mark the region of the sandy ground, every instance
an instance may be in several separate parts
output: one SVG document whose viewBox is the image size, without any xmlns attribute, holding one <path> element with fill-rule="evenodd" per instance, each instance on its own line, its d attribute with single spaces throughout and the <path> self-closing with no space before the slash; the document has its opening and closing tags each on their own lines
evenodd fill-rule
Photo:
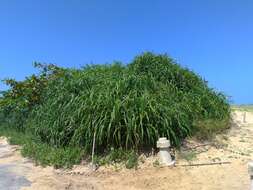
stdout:
<svg viewBox="0 0 253 190">
<path fill-rule="evenodd" d="M 247 112 L 246 120 L 244 119 L 243 112 L 234 112 L 233 119 L 239 125 L 234 125 L 226 134 L 220 135 L 213 143 L 199 143 L 192 140 L 188 140 L 181 152 L 176 154 L 176 167 L 163 167 L 154 164 L 158 157 L 151 157 L 143 159 L 144 163 L 141 163 L 137 170 L 129 170 L 118 167 L 101 167 L 93 173 L 88 166 L 76 166 L 71 170 L 56 170 L 51 167 L 43 168 L 39 166 L 35 166 L 33 162 L 27 159 L 23 158 L 20 154 L 18 146 L 9 146 L 5 138 L 0 138 L 0 188 L 4 190 L 7 189 L 38 190 L 59 190 L 63 189 L 76 190 L 82 189 L 86 190 L 140 190 L 144 189 L 151 190 L 155 189 L 160 190 L 240 190 L 249 189 L 249 177 L 247 171 L 247 164 L 253 157 L 253 150 L 252 146 L 253 140 L 253 114 Z M 191 166 L 184 165 L 221 162 L 226 161 L 230 162 L 229 164 L 217 165 Z"/>
</svg>

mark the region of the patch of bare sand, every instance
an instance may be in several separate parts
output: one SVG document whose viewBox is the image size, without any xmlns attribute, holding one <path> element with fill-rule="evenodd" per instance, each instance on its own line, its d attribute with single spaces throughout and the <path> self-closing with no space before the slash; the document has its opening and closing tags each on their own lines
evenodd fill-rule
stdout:
<svg viewBox="0 0 253 190">
<path fill-rule="evenodd" d="M 8 172 L 24 177 L 31 182 L 31 186 L 27 187 L 23 187 L 22 190 L 52 190 L 69 189 L 73 190 L 78 189 L 76 190 L 83 189 L 101 189 L 99 186 L 99 182 L 93 177 L 88 177 L 84 175 L 92 170 L 89 169 L 86 170 L 86 173 L 81 173 L 83 174 L 78 176 L 70 174 L 62 175 L 64 172 L 60 170 L 56 170 L 52 167 L 46 167 L 44 168 L 40 166 L 35 166 L 33 162 L 30 160 L 22 157 L 19 150 L 19 146 L 13 146 L 8 144 L 6 138 L 0 138 L 0 165 L 5 166 L 11 166 Z M 82 169 L 84 171 L 85 166 L 83 166 Z"/>
<path fill-rule="evenodd" d="M 35 166 L 32 162 L 27 159 L 22 158 L 17 148 L 9 145 L 9 148 L 5 149 L 10 154 L 6 157 L 0 159 L 0 163 L 16 163 L 18 170 L 31 182 L 31 186 L 23 188 L 23 190 L 46 190 L 67 189 L 80 190 L 78 189 L 97 190 L 140 190 L 145 189 L 150 190 L 152 189 L 163 190 L 243 190 L 249 188 L 249 177 L 247 171 L 247 163 L 252 159 L 253 153 L 252 145 L 253 141 L 253 125 L 248 124 L 241 125 L 241 121 L 236 123 L 240 124 L 234 126 L 225 134 L 218 136 L 214 143 L 200 144 L 193 140 L 188 140 L 185 145 L 182 151 L 187 151 L 194 155 L 186 160 L 180 153 L 176 153 L 176 158 L 177 162 L 175 167 L 170 168 L 166 167 L 160 167 L 154 164 L 158 157 L 150 157 L 143 159 L 144 163 L 141 163 L 138 170 L 130 170 L 124 169 L 120 166 L 108 166 L 100 167 L 97 171 L 93 172 L 86 166 L 76 166 L 71 170 L 56 170 L 51 167 L 43 168 L 39 166 Z M 209 163 L 216 162 L 222 162 L 228 160 L 231 164 L 203 166 L 181 166 L 183 165 Z M 0 139 L 0 144 L 6 144 L 6 139 Z M 240 118 L 241 113 L 234 117 Z"/>
<path fill-rule="evenodd" d="M 166 168 L 152 167 L 150 160 L 151 158 L 148 158 L 143 165 L 138 171 L 126 170 L 122 170 L 118 172 L 113 172 L 110 170 L 104 175 L 97 174 L 99 178 L 103 181 L 104 189 L 112 190 L 121 189 L 125 190 L 130 189 L 136 190 L 139 189 L 145 189 L 152 190 L 150 189 L 193 190 L 241 190 L 249 188 L 249 177 L 247 171 L 247 164 L 252 159 L 253 125 L 244 125 L 242 126 L 235 126 L 226 134 L 218 136 L 216 140 L 213 144 L 208 144 L 204 146 L 193 141 L 189 141 L 186 145 L 185 149 L 189 148 L 196 156 L 192 159 L 187 161 L 181 157 L 179 153 L 176 154 L 177 162 L 176 167 L 170 168 L 164 167 Z M 181 166 L 183 165 L 211 163 L 214 162 L 230 162 L 230 164 L 218 165 L 192 166 Z M 103 168 L 98 173 L 107 169 Z M 152 158 L 152 163 L 156 159 Z"/>
<path fill-rule="evenodd" d="M 237 123 L 241 125 L 246 124 L 246 125 L 253 124 L 253 112 L 245 111 L 241 111 L 237 110 L 233 112 L 232 115 L 233 120 Z"/>
</svg>

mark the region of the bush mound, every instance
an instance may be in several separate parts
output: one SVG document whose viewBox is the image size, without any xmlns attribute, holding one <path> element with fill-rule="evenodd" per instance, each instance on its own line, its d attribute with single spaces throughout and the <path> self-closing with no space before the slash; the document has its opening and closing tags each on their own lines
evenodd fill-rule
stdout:
<svg viewBox="0 0 253 190">
<path fill-rule="evenodd" d="M 175 146 L 180 146 L 180 142 L 185 138 L 208 128 L 198 124 L 205 122 L 221 122 L 222 126 L 217 125 L 217 131 L 229 124 L 230 108 L 227 98 L 221 93 L 209 88 L 206 81 L 187 68 L 183 68 L 167 55 L 158 55 L 148 52 L 134 58 L 130 64 L 126 65 L 117 62 L 110 65 L 98 65 L 86 66 L 80 69 L 64 69 L 51 65 L 47 66 L 36 64 L 41 70 L 40 74 L 29 77 L 24 81 L 18 82 L 11 80 L 5 81 L 11 86 L 10 90 L 6 91 L 0 99 L 0 115 L 1 123 L 30 134 L 40 142 L 56 148 L 77 147 L 81 148 L 87 152 L 91 151 L 94 134 L 96 139 L 96 152 L 103 153 L 112 148 L 123 150 L 136 150 L 148 146 L 154 146 L 159 137 L 168 137 Z M 210 135 L 216 132 L 212 127 Z"/>
</svg>

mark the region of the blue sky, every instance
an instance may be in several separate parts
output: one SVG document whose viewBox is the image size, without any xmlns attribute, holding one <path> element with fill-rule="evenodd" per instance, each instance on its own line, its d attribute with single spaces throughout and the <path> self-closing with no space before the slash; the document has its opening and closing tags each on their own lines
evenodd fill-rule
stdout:
<svg viewBox="0 0 253 190">
<path fill-rule="evenodd" d="M 77 67 L 89 63 L 109 63 L 116 59 L 127 63 L 131 61 L 134 56 L 144 51 L 152 51 L 156 53 L 167 53 L 177 60 L 181 65 L 186 66 L 200 74 L 214 87 L 230 96 L 233 103 L 242 104 L 253 103 L 253 0 L 247 0 L 129 0 L 125 1 L 121 0 L 38 0 L 0 0 L 0 78 L 12 77 L 20 80 L 35 71 L 32 66 L 33 61 L 52 63 L 67 67 Z M 6 89 L 5 85 L 0 84 L 0 90 Z"/>
</svg>

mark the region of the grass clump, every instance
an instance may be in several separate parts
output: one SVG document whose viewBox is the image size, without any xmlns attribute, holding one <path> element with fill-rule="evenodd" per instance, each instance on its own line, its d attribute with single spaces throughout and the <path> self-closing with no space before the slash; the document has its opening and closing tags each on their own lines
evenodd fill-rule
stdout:
<svg viewBox="0 0 253 190">
<path fill-rule="evenodd" d="M 12 128 L 7 128 L 4 126 L 0 126 L 0 136 L 4 136 L 8 138 L 8 142 L 13 145 L 22 145 L 21 150 L 21 154 L 26 157 L 32 158 L 35 162 L 37 164 L 39 164 L 43 166 L 53 166 L 56 168 L 71 168 L 73 165 L 81 163 L 80 162 L 84 157 L 84 151 L 79 147 L 65 147 L 57 148 L 41 142 L 31 134 L 18 131 Z"/>
<path fill-rule="evenodd" d="M 210 136 L 221 130 L 224 126 L 217 123 L 229 124 L 230 109 L 227 99 L 224 95 L 209 88 L 206 81 L 187 68 L 183 68 L 167 55 L 157 55 L 149 52 L 138 56 L 129 64 L 114 63 L 110 65 L 97 65 L 87 66 L 80 69 L 64 69 L 53 66 L 48 67 L 38 64 L 42 70 L 38 76 L 28 77 L 24 82 L 8 81 L 11 86 L 10 90 L 6 91 L 0 99 L 0 116 L 1 121 L 24 133 L 31 134 L 34 139 L 42 144 L 40 149 L 36 143 L 24 146 L 24 155 L 30 156 L 36 159 L 48 152 L 56 152 L 40 162 L 46 165 L 54 164 L 59 167 L 67 163 L 71 164 L 80 161 L 80 157 L 91 152 L 94 133 L 96 141 L 96 154 L 101 155 L 107 155 L 100 159 L 105 162 L 118 162 L 127 159 L 126 166 L 130 168 L 135 167 L 137 160 L 136 152 L 143 147 L 154 147 L 159 137 L 166 137 L 170 139 L 173 145 L 179 147 L 184 138 L 191 135 Z M 66 152 L 69 156 L 57 163 Z"/>
<path fill-rule="evenodd" d="M 220 133 L 230 128 L 230 124 L 229 120 L 216 120 L 218 121 L 211 119 L 213 120 L 207 120 L 197 121 L 194 123 L 194 127 L 193 131 L 194 135 L 198 140 L 203 140 L 201 141 L 207 140 L 211 140 L 215 135 Z"/>
<path fill-rule="evenodd" d="M 84 155 L 84 153 L 82 149 L 78 147 L 68 147 L 56 148 L 44 143 L 42 144 L 37 143 L 33 141 L 30 141 L 30 143 L 25 143 L 22 148 L 21 152 L 23 156 L 28 157 L 34 159 L 36 163 L 41 165 L 44 166 L 53 166 L 56 168 L 60 168 L 64 167 L 65 168 L 69 168 L 76 164 L 80 163 Z"/>
<path fill-rule="evenodd" d="M 193 160 L 197 159 L 197 153 L 193 151 L 181 151 L 180 153 L 180 157 L 189 162 L 193 161 Z"/>
<path fill-rule="evenodd" d="M 116 149 L 112 148 L 111 150 L 107 152 L 102 155 L 97 156 L 95 159 L 95 163 L 99 165 L 115 165 L 119 163 L 123 163 L 127 169 L 136 168 L 138 167 L 138 155 L 135 151 L 131 150 L 127 150 L 121 149 L 122 148 Z"/>
</svg>

